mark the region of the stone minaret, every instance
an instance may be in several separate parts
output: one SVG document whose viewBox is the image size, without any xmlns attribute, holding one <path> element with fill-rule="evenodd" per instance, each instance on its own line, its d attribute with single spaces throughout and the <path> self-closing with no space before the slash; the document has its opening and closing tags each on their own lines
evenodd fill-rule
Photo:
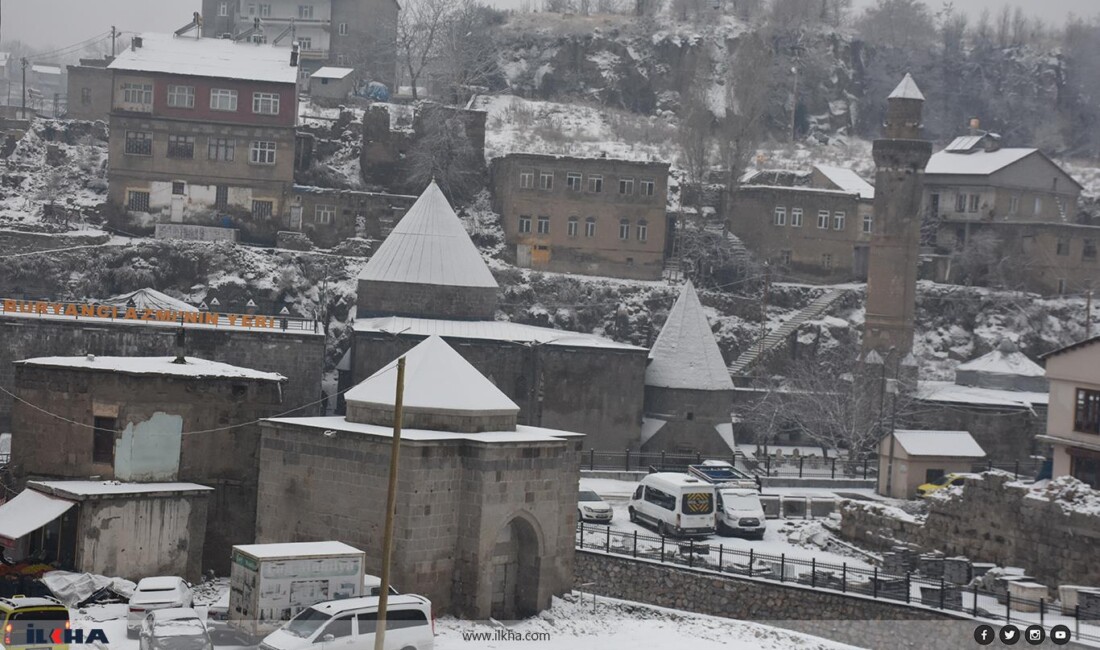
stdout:
<svg viewBox="0 0 1100 650">
<path fill-rule="evenodd" d="M 922 215 L 921 211 L 924 169 L 931 155 L 931 142 L 920 139 L 921 117 L 924 98 L 911 76 L 907 75 L 889 96 L 884 137 L 874 141 L 873 152 L 876 168 L 873 235 L 870 246 L 866 315 L 863 343 L 864 354 L 874 351 L 885 361 L 891 374 L 912 349 L 914 326 L 915 298 Z"/>
</svg>

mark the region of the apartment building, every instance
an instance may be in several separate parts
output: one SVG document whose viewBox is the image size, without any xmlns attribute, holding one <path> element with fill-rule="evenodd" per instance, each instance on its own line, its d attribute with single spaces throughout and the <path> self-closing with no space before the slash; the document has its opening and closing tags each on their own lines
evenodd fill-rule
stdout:
<svg viewBox="0 0 1100 650">
<path fill-rule="evenodd" d="M 1051 352 L 1043 357 L 1050 386 L 1049 404 L 1047 418 L 1047 434 L 1037 438 L 1053 446 L 1053 477 L 1070 475 L 1100 490 L 1100 369 L 1100 337 L 1094 337 Z"/>
<path fill-rule="evenodd" d="M 767 260 L 784 274 L 809 281 L 830 282 L 867 279 L 869 246 L 874 228 L 874 187 L 849 169 L 818 165 L 808 172 L 799 173 L 763 171 L 747 174 L 732 198 L 727 223 L 730 232 L 739 237 L 747 248 L 760 258 Z"/>
<path fill-rule="evenodd" d="M 240 228 L 245 236 L 263 240 L 274 233 L 286 209 L 292 189 L 297 115 L 297 69 L 289 51 L 271 46 L 225 40 L 151 34 L 135 38 L 132 47 L 118 56 L 108 69 L 113 71 L 109 152 L 109 201 L 141 222 L 165 221 Z"/>
<path fill-rule="evenodd" d="M 514 247 L 518 266 L 552 271 L 646 279 L 660 279 L 663 270 L 669 226 L 666 212 L 669 163 L 600 158 L 586 158 L 533 154 L 510 154 L 494 160 L 491 170 L 495 209 L 502 217 L 507 243 Z"/>
<path fill-rule="evenodd" d="M 362 80 L 380 81 L 392 89 L 396 73 L 396 44 L 399 3 L 395 0 L 203 0 L 203 17 L 202 36 L 213 38 L 242 38 L 286 48 L 297 42 L 301 52 L 301 72 L 303 79 L 327 65 L 355 68 Z"/>
</svg>

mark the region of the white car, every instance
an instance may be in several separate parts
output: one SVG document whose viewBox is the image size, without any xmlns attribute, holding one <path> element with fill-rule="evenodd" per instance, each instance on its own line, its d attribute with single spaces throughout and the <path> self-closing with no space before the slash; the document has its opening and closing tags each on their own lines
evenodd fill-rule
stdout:
<svg viewBox="0 0 1100 650">
<path fill-rule="evenodd" d="M 763 539 L 766 527 L 764 510 L 758 494 L 755 489 L 733 488 L 726 488 L 717 490 L 717 531 L 719 535 L 741 535 L 752 538 Z"/>
<path fill-rule="evenodd" d="M 130 599 L 126 624 L 127 632 L 130 637 L 137 636 L 143 620 L 148 612 L 153 610 L 171 608 L 190 608 L 192 604 L 192 594 L 189 584 L 180 577 L 168 576 L 142 578 L 139 582 Z"/>
<path fill-rule="evenodd" d="M 578 521 L 592 521 L 602 523 L 611 523 L 613 516 L 613 512 L 611 506 L 606 502 L 595 492 L 591 490 L 580 490 L 578 494 Z"/>
<path fill-rule="evenodd" d="M 260 650 L 323 650 L 339 648 L 343 650 L 373 650 L 374 646 L 378 604 L 378 596 L 367 596 L 319 603 L 303 610 L 279 629 L 265 637 L 259 646 Z M 406 594 L 388 597 L 385 645 L 386 649 L 415 650 L 432 650 L 434 643 L 434 621 L 429 600 L 421 596 Z"/>
<path fill-rule="evenodd" d="M 150 611 L 143 620 L 140 629 L 139 650 L 213 650 L 213 644 L 206 625 L 192 608 L 164 608 Z"/>
</svg>

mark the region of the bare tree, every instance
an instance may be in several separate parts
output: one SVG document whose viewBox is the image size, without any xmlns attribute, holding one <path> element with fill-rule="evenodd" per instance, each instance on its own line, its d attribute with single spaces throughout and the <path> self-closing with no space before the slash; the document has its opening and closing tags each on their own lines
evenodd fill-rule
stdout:
<svg viewBox="0 0 1100 650">
<path fill-rule="evenodd" d="M 401 67 L 409 79 L 413 100 L 418 99 L 419 85 L 423 73 L 437 58 L 440 49 L 439 36 L 446 23 L 452 3 L 447 0 L 408 0 L 400 13 L 397 34 L 397 46 Z"/>
<path fill-rule="evenodd" d="M 503 21 L 503 14 L 475 0 L 458 0 L 451 4 L 439 31 L 438 72 L 447 89 L 450 103 L 464 103 L 474 92 L 488 92 L 499 74 L 497 51 L 493 44 L 492 26 Z"/>
<path fill-rule="evenodd" d="M 416 131 L 417 138 L 407 157 L 407 183 L 409 190 L 419 192 L 433 179 L 452 202 L 462 202 L 473 196 L 484 184 L 484 163 L 469 138 L 463 113 L 456 109 L 432 103 L 426 103 L 419 106 Z"/>
<path fill-rule="evenodd" d="M 718 121 L 718 149 L 720 164 L 726 175 L 726 191 L 731 194 L 735 191 L 738 180 L 755 152 L 764 131 L 764 121 L 768 111 L 768 102 L 775 76 L 773 52 L 759 34 L 745 35 L 740 41 L 729 66 L 725 86 L 725 113 Z"/>
</svg>

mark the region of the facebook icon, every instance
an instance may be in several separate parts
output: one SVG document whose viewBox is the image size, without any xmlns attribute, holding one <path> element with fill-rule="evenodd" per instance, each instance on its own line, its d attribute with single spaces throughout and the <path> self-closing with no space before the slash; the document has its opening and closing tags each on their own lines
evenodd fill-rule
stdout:
<svg viewBox="0 0 1100 650">
<path fill-rule="evenodd" d="M 993 627 L 989 625 L 979 625 L 974 632 L 974 640 L 980 645 L 990 645 L 993 641 L 995 637 L 995 633 Z"/>
</svg>

